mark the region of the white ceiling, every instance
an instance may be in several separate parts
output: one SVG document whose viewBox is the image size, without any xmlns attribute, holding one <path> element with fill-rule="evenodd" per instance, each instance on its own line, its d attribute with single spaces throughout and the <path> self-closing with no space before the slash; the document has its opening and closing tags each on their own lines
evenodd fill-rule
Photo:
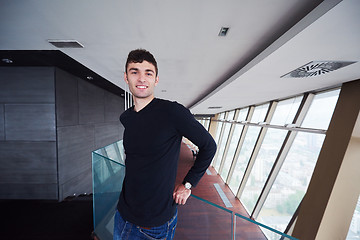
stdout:
<svg viewBox="0 0 360 240">
<path fill-rule="evenodd" d="M 0 0 L 0 50 L 60 50 L 48 43 L 48 39 L 75 39 L 84 45 L 84 49 L 60 49 L 66 54 L 116 85 L 124 89 L 123 72 L 125 61 L 129 51 L 136 48 L 144 48 L 152 52 L 158 60 L 160 81 L 155 92 L 157 97 L 178 101 L 188 107 L 196 114 L 208 114 L 295 95 L 305 92 L 329 87 L 360 78 L 359 62 L 322 76 L 307 78 L 279 78 L 283 75 L 311 61 L 320 60 L 331 60 L 360 61 L 360 0 L 325 0 L 317 6 L 321 0 L 240 0 L 207 0 L 157 1 L 137 0 L 130 1 L 118 0 L 65 0 L 59 1 L 37 0 Z M 230 28 L 227 37 L 219 37 L 218 34 L 222 26 Z M 221 106 L 223 108 L 212 110 L 207 107 Z"/>
</svg>

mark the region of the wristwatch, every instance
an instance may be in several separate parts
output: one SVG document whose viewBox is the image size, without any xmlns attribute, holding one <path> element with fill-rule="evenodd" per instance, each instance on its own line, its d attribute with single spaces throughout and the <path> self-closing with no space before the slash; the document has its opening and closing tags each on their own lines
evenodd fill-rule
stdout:
<svg viewBox="0 0 360 240">
<path fill-rule="evenodd" d="M 192 186 L 191 183 L 187 182 L 186 181 L 184 185 L 186 189 L 190 190 Z"/>
</svg>

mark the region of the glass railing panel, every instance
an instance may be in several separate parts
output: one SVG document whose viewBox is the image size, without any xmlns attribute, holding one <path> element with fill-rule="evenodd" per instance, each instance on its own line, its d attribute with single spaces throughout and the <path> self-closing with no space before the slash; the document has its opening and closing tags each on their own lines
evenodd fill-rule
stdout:
<svg viewBox="0 0 360 240">
<path fill-rule="evenodd" d="M 272 230 L 266 229 L 268 228 L 260 227 L 261 230 L 265 233 L 268 238 L 266 239 L 270 240 L 273 239 L 273 240 L 277 239 L 275 240 L 298 240 L 298 239 L 288 235 L 284 234 L 283 234 L 280 232 L 275 232 Z"/>
<path fill-rule="evenodd" d="M 268 240 L 267 239 L 263 233 L 259 228 L 259 226 L 248 220 L 250 219 L 246 218 L 245 219 L 242 215 L 236 214 L 235 214 L 235 221 L 234 219 L 235 225 L 234 230 L 235 234 L 235 238 L 234 239 L 240 240 L 247 239 L 266 240 Z"/>
<path fill-rule="evenodd" d="M 195 195 L 191 195 L 186 204 L 179 207 L 178 223 L 175 235 L 175 240 L 186 239 L 213 239 L 230 240 L 234 239 L 243 240 L 247 239 L 260 240 L 265 240 L 269 239 L 264 235 L 271 235 L 272 239 L 297 240 L 297 239 L 270 227 L 223 207 L 196 196 Z"/>
<path fill-rule="evenodd" d="M 200 198 L 193 196 L 188 199 L 186 204 L 178 207 L 178 221 L 177 228 L 175 234 L 175 240 L 191 239 L 192 240 L 204 240 L 202 239 L 217 240 L 221 239 L 223 240 L 228 239 L 232 239 L 232 212 L 224 208 L 221 208 L 204 200 L 199 200 Z"/>
<path fill-rule="evenodd" d="M 93 152 L 92 155 L 93 184 L 93 203 L 94 225 L 94 232 L 101 240 L 112 239 L 113 229 L 113 219 L 120 192 L 122 188 L 122 185 L 125 174 L 125 166 L 119 163 Z"/>
<path fill-rule="evenodd" d="M 265 240 L 270 239 L 275 240 L 298 240 L 298 239 L 288 235 L 270 227 L 260 223 L 242 215 L 235 213 L 235 221 L 234 219 L 235 225 L 234 231 L 235 233 L 235 238 L 233 239 L 248 239 Z"/>
<path fill-rule="evenodd" d="M 110 144 L 102 148 L 92 151 L 102 156 L 112 160 L 120 163 L 124 165 L 125 153 L 124 154 L 123 142 L 121 139 L 120 141 Z"/>
<path fill-rule="evenodd" d="M 264 234 L 274 236 L 270 239 L 290 239 L 294 240 L 294 238 L 253 220 L 221 206 L 217 205 L 199 197 L 192 195 L 184 206 L 178 206 L 178 221 L 175 239 L 179 240 L 186 239 L 190 239 L 194 240 L 199 239 L 219 239 L 224 240 L 229 239 L 252 239 L 263 240 L 267 239 Z M 92 161 L 93 177 L 93 201 L 94 223 L 94 232 L 99 240 L 111 240 L 113 236 L 114 216 L 123 181 L 125 174 L 125 166 L 119 162 L 123 158 L 114 160 L 100 154 L 100 152 L 107 153 L 105 148 L 92 153 L 93 163 Z M 112 156 L 120 156 L 116 154 Z"/>
</svg>

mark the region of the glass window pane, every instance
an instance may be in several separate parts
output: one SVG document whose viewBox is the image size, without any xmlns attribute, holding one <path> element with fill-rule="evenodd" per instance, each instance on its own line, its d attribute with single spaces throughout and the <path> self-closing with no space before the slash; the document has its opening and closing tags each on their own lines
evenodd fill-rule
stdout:
<svg viewBox="0 0 360 240">
<path fill-rule="evenodd" d="M 268 129 L 260 150 L 253 167 L 250 175 L 240 199 L 242 203 L 250 214 L 253 210 L 271 170 L 274 163 L 277 157 L 284 140 L 286 136 L 288 131 L 284 130 L 272 129 Z"/>
<path fill-rule="evenodd" d="M 246 118 L 248 114 L 249 108 L 243 108 L 245 109 L 241 109 L 238 115 L 238 119 L 237 117 L 236 121 L 242 121 L 246 120 Z"/>
<path fill-rule="evenodd" d="M 360 239 L 360 195 L 358 199 L 358 200 L 350 226 L 347 236 L 346 240 L 353 240 Z"/>
<path fill-rule="evenodd" d="M 222 138 L 218 145 L 218 152 L 216 156 L 215 165 L 214 167 L 216 171 L 219 171 L 219 169 L 223 155 L 227 141 L 232 123 L 224 123 L 224 130 Z M 226 119 L 227 120 L 233 120 L 235 112 L 236 111 L 230 111 Z"/>
<path fill-rule="evenodd" d="M 215 141 L 218 145 L 219 142 L 221 129 L 222 129 L 223 122 L 217 122 L 216 134 Z M 221 113 L 219 117 L 219 120 L 223 120 L 225 115 L 225 113 Z"/>
<path fill-rule="evenodd" d="M 274 125 L 280 125 L 282 126 L 286 124 L 290 124 L 292 123 L 300 105 L 303 96 L 299 96 L 297 97 L 281 101 L 278 103 L 271 121 L 270 123 Z"/>
<path fill-rule="evenodd" d="M 261 210 L 257 220 L 262 223 L 283 232 L 303 197 L 306 191 L 316 163 L 320 151 L 322 146 L 325 135 L 301 132 L 298 132 L 296 137 L 279 173 Z M 270 235 L 268 239 L 273 239 Z"/>
<path fill-rule="evenodd" d="M 264 122 L 264 120 L 265 118 L 270 104 L 269 103 L 261 105 L 257 106 L 256 106 L 252 117 L 250 121 L 253 123 Z"/>
<path fill-rule="evenodd" d="M 229 186 L 232 191 L 236 195 L 237 191 L 242 179 L 246 169 L 247 165 L 252 153 L 261 128 L 256 126 L 253 126 L 249 127 L 242 147 L 234 169 L 234 172 L 229 182 Z"/>
<path fill-rule="evenodd" d="M 235 111 L 235 110 L 231 111 L 230 111 L 227 117 L 227 120 L 233 120 L 234 119 Z"/>
<path fill-rule="evenodd" d="M 207 131 L 209 131 L 210 122 L 210 118 L 208 119 L 206 119 L 205 122 L 204 126 Z"/>
<path fill-rule="evenodd" d="M 224 120 L 225 118 L 225 112 L 221 112 L 223 113 L 220 113 L 219 120 Z"/>
<path fill-rule="evenodd" d="M 228 151 L 226 155 L 224 166 L 220 174 L 223 180 L 226 181 L 227 176 L 230 169 L 233 158 L 239 141 L 244 125 L 236 124 L 235 127 L 233 135 L 231 140 L 230 143 Z M 237 118 L 236 121 L 243 121 L 246 119 L 248 112 L 248 108 L 244 109 L 241 109 Z"/>
<path fill-rule="evenodd" d="M 245 172 L 247 165 L 252 153 L 261 128 L 256 126 L 250 126 L 246 134 L 245 139 L 235 166 L 233 174 L 229 182 L 229 186 L 232 191 L 236 196 L 237 190 Z M 250 122 L 263 122 L 266 116 L 267 110 L 268 112 L 269 103 L 261 105 L 255 107 L 253 115 Z"/>
<path fill-rule="evenodd" d="M 327 129 L 331 119 L 338 97 L 340 89 L 332 91 L 317 94 L 314 98 L 312 103 L 306 116 L 301 126 L 306 128 Z"/>
</svg>

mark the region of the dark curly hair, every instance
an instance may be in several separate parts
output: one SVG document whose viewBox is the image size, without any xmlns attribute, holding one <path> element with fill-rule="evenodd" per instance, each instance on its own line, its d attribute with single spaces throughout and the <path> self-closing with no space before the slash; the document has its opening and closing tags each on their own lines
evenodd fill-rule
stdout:
<svg viewBox="0 0 360 240">
<path fill-rule="evenodd" d="M 131 63 L 142 63 L 144 60 L 154 65 L 156 72 L 156 77 L 158 74 L 158 70 L 157 63 L 153 55 L 148 51 L 144 49 L 138 49 L 131 51 L 128 55 L 128 56 L 125 67 L 125 72 L 127 72 L 127 68 L 130 62 Z"/>
</svg>

